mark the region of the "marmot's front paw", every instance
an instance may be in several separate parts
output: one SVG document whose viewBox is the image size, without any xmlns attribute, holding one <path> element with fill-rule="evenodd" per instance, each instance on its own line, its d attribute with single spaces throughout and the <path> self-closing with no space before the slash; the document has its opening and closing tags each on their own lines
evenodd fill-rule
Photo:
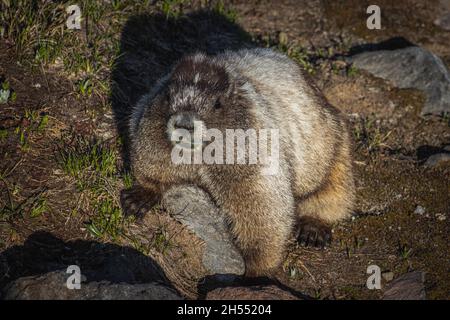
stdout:
<svg viewBox="0 0 450 320">
<path fill-rule="evenodd" d="M 123 211 L 125 216 L 129 216 L 132 215 L 141 220 L 145 214 L 157 203 L 156 197 L 151 194 L 147 192 L 141 187 L 134 187 L 130 189 L 125 189 L 121 191 L 120 199 L 121 205 Z"/>
<path fill-rule="evenodd" d="M 300 245 L 307 246 L 324 247 L 330 244 L 332 239 L 331 228 L 328 224 L 321 220 L 316 218 L 310 217 L 304 216 L 306 217 L 300 217 L 298 221 L 298 227 L 297 240 Z"/>
</svg>

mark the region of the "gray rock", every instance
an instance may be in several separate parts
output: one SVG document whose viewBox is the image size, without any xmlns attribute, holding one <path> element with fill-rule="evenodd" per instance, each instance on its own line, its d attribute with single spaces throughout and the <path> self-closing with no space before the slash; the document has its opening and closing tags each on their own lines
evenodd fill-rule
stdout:
<svg viewBox="0 0 450 320">
<path fill-rule="evenodd" d="M 425 280 L 425 273 L 418 271 L 407 273 L 394 280 L 387 288 L 383 295 L 383 300 L 425 300 L 426 298 L 424 282 Z"/>
<path fill-rule="evenodd" d="M 371 51 L 358 54 L 349 59 L 356 67 L 367 71 L 378 77 L 389 80 L 396 86 L 400 88 L 414 88 L 423 91 L 426 96 L 426 101 L 420 115 L 442 115 L 450 112 L 450 74 L 448 69 L 439 57 L 424 49 L 415 46 L 405 48 L 396 50 L 389 50 Z"/>
<path fill-rule="evenodd" d="M 426 211 L 424 207 L 419 205 L 418 205 L 415 210 L 414 213 L 419 215 L 423 215 Z"/>
<path fill-rule="evenodd" d="M 446 13 L 448 14 L 445 14 L 434 21 L 434 24 L 440 27 L 445 30 L 450 31 L 450 13 Z"/>
<path fill-rule="evenodd" d="M 439 18 L 434 21 L 434 24 L 440 27 L 445 30 L 450 31 L 450 1 L 446 0 L 440 0 L 438 4 L 438 11 L 436 11 L 443 14 L 439 17 Z"/>
<path fill-rule="evenodd" d="M 196 187 L 187 185 L 176 186 L 167 191 L 163 197 L 162 204 L 164 208 L 168 211 L 170 215 L 183 224 L 205 242 L 206 246 L 202 259 L 203 264 L 208 271 L 212 274 L 219 274 L 242 275 L 245 271 L 245 266 L 242 256 L 232 242 L 227 228 L 224 214 L 216 207 L 207 193 Z"/>
<path fill-rule="evenodd" d="M 254 285 L 256 286 L 242 287 L 227 287 L 215 289 L 207 293 L 206 300 L 301 300 L 301 298 L 293 295 L 293 294 L 278 287 L 274 285 Z"/>
<path fill-rule="evenodd" d="M 424 166 L 429 167 L 435 167 L 444 163 L 450 161 L 450 153 L 437 153 L 439 154 L 435 154 L 429 157 L 424 164 Z"/>
<path fill-rule="evenodd" d="M 10 300 L 182 300 L 176 291 L 160 283 L 156 282 L 141 284 L 113 283 L 106 281 L 82 283 L 80 289 L 67 289 L 66 282 L 69 275 L 64 270 L 51 272 L 37 276 L 23 277 L 18 279 L 7 285 L 2 294 L 3 299 Z"/>
</svg>

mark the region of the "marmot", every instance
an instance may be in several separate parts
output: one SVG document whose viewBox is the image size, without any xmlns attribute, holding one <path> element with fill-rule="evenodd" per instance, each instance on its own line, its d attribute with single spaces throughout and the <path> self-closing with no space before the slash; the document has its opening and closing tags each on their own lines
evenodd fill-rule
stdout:
<svg viewBox="0 0 450 320">
<path fill-rule="evenodd" d="M 325 246 L 331 239 L 331 224 L 349 215 L 354 201 L 354 184 L 352 172 L 351 143 L 346 123 L 339 111 L 330 105 L 316 87 L 309 82 L 299 66 L 287 57 L 270 49 L 257 48 L 228 51 L 212 56 L 199 53 L 187 55 L 175 64 L 169 73 L 158 81 L 157 85 L 134 106 L 129 120 L 131 144 L 131 165 L 136 185 L 131 191 L 123 193 L 122 202 L 125 212 L 136 214 L 143 210 L 132 206 L 130 199 L 137 195 L 146 201 L 145 210 L 156 203 L 166 188 L 175 184 L 193 184 L 208 192 L 213 200 L 226 214 L 232 238 L 244 257 L 247 276 L 268 276 L 282 261 L 284 249 L 293 231 L 302 245 Z M 279 169 L 277 174 L 270 175 L 261 174 L 261 165 L 229 164 L 174 164 L 170 156 L 174 146 L 170 138 L 171 131 L 177 128 L 192 130 L 195 119 L 208 128 L 224 129 L 275 128 L 279 130 Z"/>
</svg>

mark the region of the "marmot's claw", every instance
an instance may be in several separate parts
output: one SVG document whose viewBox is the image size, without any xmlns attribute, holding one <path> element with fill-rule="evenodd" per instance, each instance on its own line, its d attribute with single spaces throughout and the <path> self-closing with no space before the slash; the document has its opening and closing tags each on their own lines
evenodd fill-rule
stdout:
<svg viewBox="0 0 450 320">
<path fill-rule="evenodd" d="M 331 243 L 332 238 L 331 235 L 331 229 L 329 225 L 319 219 L 314 218 L 310 217 L 301 217 L 298 222 L 298 231 L 297 240 L 300 245 L 305 246 L 321 247 L 323 248 Z"/>
</svg>

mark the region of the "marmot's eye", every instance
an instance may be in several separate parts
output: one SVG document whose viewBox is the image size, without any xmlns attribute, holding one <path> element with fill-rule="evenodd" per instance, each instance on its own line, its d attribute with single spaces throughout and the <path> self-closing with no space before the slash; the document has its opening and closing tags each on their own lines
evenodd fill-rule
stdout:
<svg viewBox="0 0 450 320">
<path fill-rule="evenodd" d="M 217 99 L 214 105 L 215 110 L 216 109 L 220 109 L 222 106 L 221 101 L 220 103 L 220 99 Z"/>
</svg>

